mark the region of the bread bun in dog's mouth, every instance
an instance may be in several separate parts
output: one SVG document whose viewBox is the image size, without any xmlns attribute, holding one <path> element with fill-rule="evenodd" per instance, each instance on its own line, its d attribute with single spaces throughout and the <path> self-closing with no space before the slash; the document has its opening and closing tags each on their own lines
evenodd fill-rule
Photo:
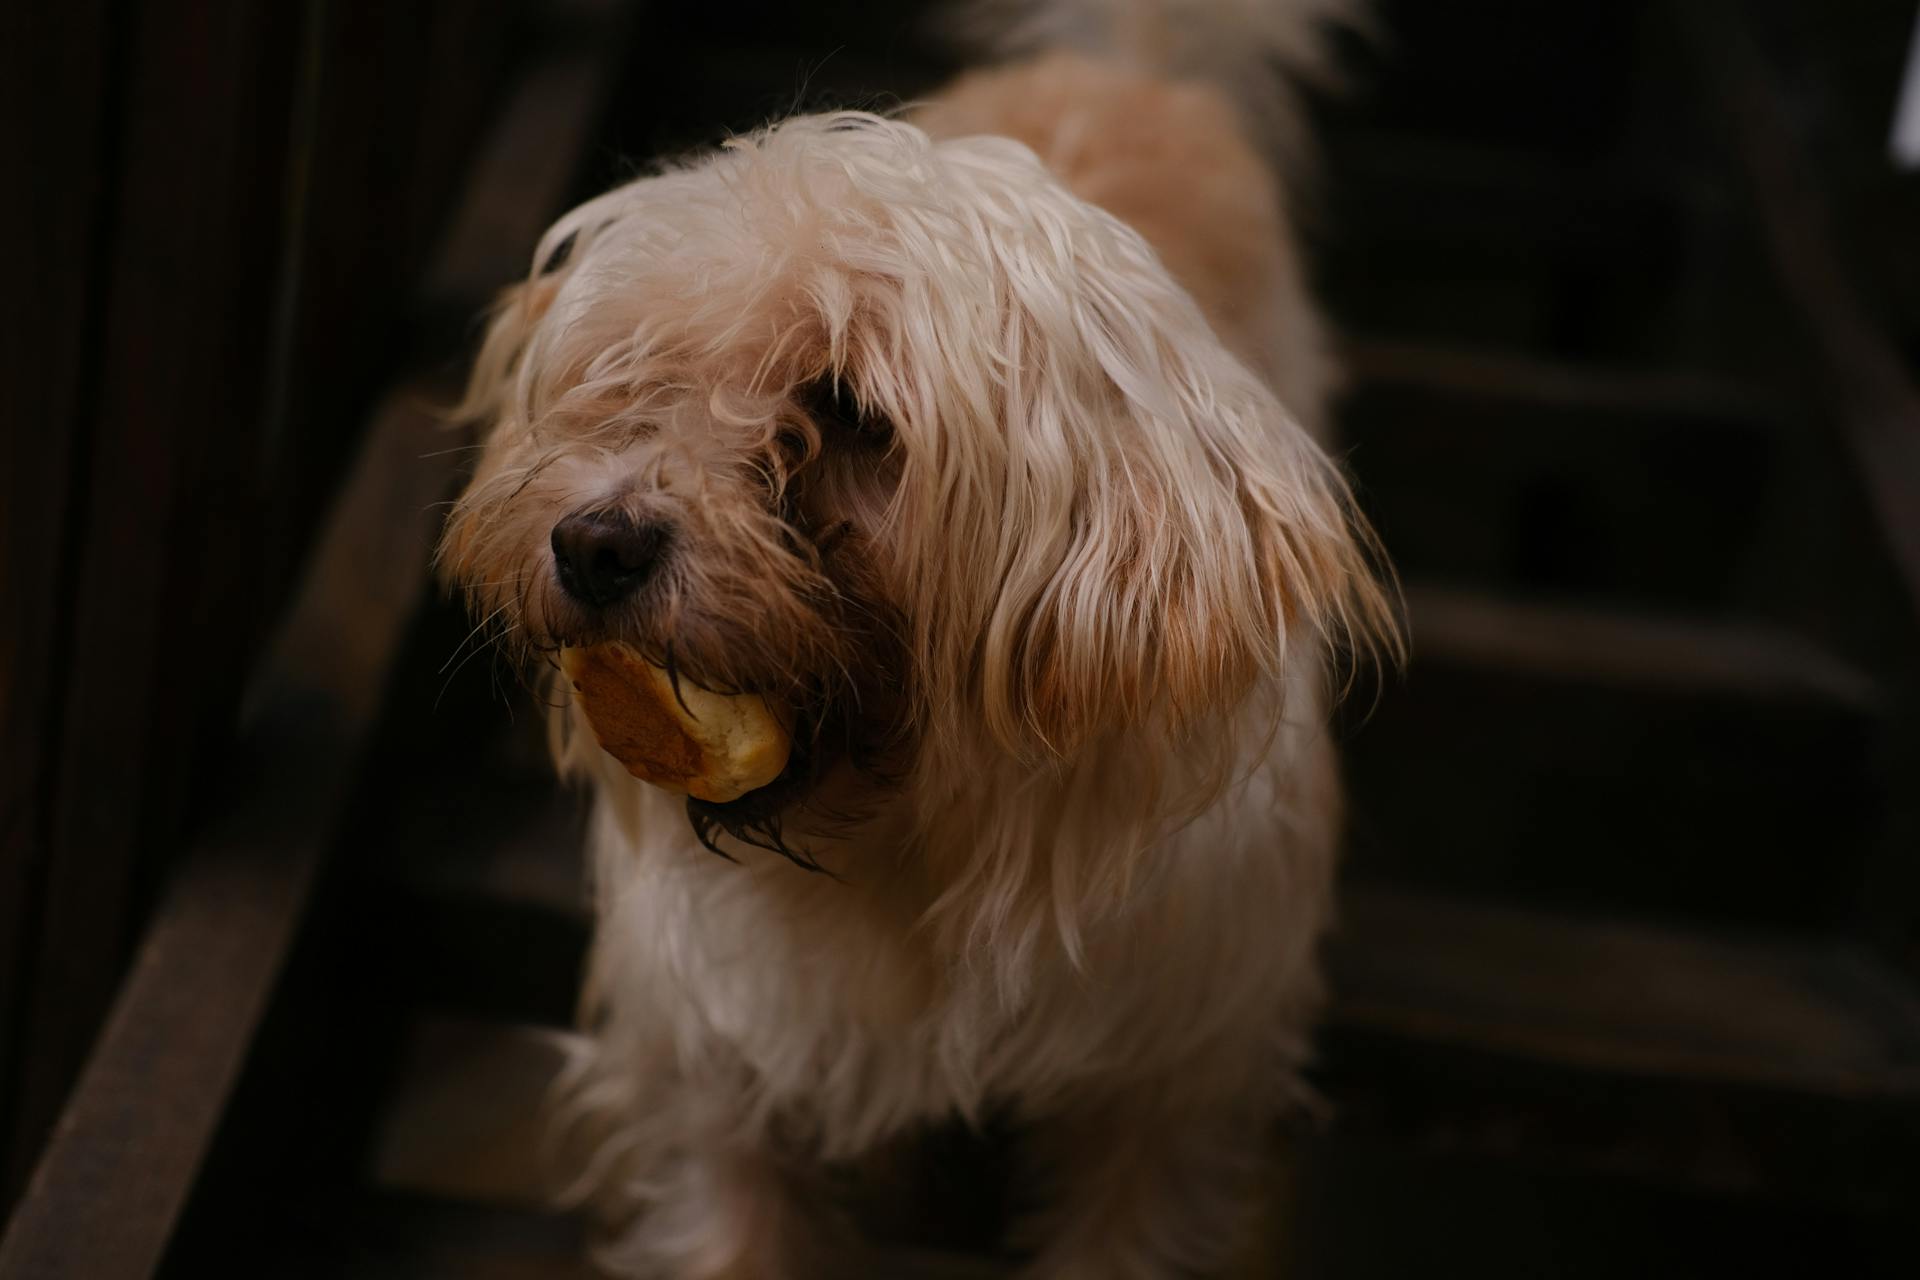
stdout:
<svg viewBox="0 0 1920 1280">
<path fill-rule="evenodd" d="M 785 770 L 792 748 L 791 725 L 757 693 L 723 694 L 672 677 L 625 643 L 615 642 L 561 650 L 560 662 L 575 701 L 602 747 L 635 777 L 665 789 L 713 803 L 726 803 L 772 782 Z"/>
</svg>

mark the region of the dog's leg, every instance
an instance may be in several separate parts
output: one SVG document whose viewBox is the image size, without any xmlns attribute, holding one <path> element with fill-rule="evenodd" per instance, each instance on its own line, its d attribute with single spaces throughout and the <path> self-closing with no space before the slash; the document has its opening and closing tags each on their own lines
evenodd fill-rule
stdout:
<svg viewBox="0 0 1920 1280">
<path fill-rule="evenodd" d="M 1044 1205 L 1021 1229 L 1019 1243 L 1035 1250 L 1021 1280 L 1162 1280 L 1220 1276 L 1243 1254 L 1251 1238 L 1256 1195 L 1270 1143 L 1265 1111 L 1244 1106 L 1215 1106 L 1136 1095 L 1129 1099 L 1039 1120 L 1032 1131 L 1030 1152 Z"/>
</svg>

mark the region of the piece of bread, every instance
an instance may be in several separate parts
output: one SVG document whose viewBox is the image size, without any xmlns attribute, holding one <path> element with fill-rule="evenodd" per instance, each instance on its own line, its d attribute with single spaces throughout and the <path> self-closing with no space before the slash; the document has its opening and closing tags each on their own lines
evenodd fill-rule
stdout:
<svg viewBox="0 0 1920 1280">
<path fill-rule="evenodd" d="M 563 648 L 559 659 L 576 701 L 602 747 L 636 777 L 663 788 L 715 803 L 730 801 L 773 781 L 786 766 L 792 743 L 789 729 L 759 694 L 723 695 L 682 679 L 677 696 L 670 676 L 623 643 L 613 642 L 584 648 Z"/>
</svg>

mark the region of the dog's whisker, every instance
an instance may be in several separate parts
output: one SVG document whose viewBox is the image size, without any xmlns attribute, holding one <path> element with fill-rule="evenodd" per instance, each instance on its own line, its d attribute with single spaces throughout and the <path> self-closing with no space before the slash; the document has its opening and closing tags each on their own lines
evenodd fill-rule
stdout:
<svg viewBox="0 0 1920 1280">
<path fill-rule="evenodd" d="M 434 702 L 434 710 L 438 711 L 447 691 L 464 668 L 476 656 L 482 652 L 491 652 L 497 661 L 500 651 L 492 646 L 503 640 L 519 627 L 519 623 L 513 623 L 501 630 L 485 644 L 474 646 L 468 654 L 449 673 L 444 665 L 440 670 L 446 675 Z"/>
<path fill-rule="evenodd" d="M 444 674 L 460 657 L 463 650 L 478 637 L 487 632 L 490 625 L 505 612 L 508 606 L 503 603 L 479 619 L 473 626 L 438 670 L 437 674 Z"/>
</svg>

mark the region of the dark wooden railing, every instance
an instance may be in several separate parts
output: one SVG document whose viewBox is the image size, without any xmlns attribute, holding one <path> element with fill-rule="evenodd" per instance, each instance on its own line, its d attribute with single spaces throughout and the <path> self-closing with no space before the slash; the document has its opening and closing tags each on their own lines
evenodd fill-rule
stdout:
<svg viewBox="0 0 1920 1280">
<path fill-rule="evenodd" d="M 440 414 L 458 398 L 457 384 L 431 371 L 402 377 L 380 403 L 306 567 L 303 584 L 249 688 L 241 737 L 225 773 L 233 801 L 191 845 L 163 891 L 106 1024 L 0 1246 L 0 1277 L 127 1279 L 154 1274 L 272 994 L 351 788 L 401 640 L 425 593 L 432 545 L 461 467 L 459 441 Z M 530 248 L 570 191 L 621 45 L 614 5 L 577 2 L 566 7 L 545 52 L 530 57 L 479 153 L 414 310 L 426 317 L 479 314 L 494 289 L 525 271 Z"/>
</svg>

